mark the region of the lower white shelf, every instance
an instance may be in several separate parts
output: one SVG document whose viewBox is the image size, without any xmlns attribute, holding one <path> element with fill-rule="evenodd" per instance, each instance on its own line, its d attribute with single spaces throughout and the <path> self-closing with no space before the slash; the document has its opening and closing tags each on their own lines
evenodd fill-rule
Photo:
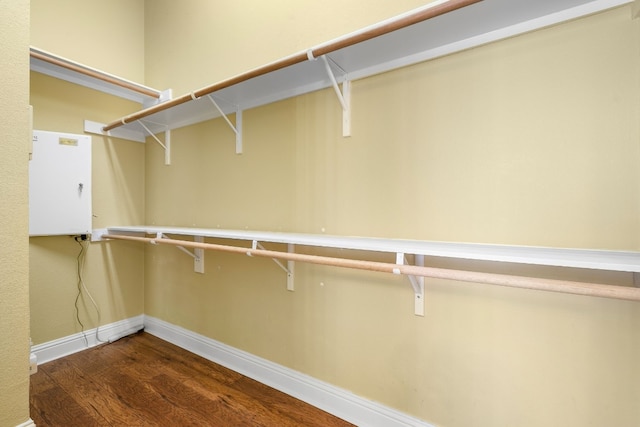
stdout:
<svg viewBox="0 0 640 427">
<path fill-rule="evenodd" d="M 628 300 L 640 302 L 640 287 L 599 284 L 438 268 L 424 266 L 425 256 L 495 261 L 628 272 L 632 272 L 636 281 L 640 270 L 640 252 L 634 252 L 513 246 L 371 238 L 316 235 L 292 233 L 144 226 L 136 227 L 128 226 L 94 230 L 92 241 L 129 240 L 155 244 L 173 245 L 194 258 L 194 270 L 198 273 L 204 273 L 204 250 L 214 250 L 270 258 L 287 273 L 287 289 L 293 291 L 294 263 L 297 261 L 339 267 L 390 273 L 407 276 L 414 292 L 414 314 L 424 316 L 425 277 L 573 294 L 587 296 Z M 364 251 L 395 253 L 395 263 L 352 259 L 299 253 L 295 251 L 297 245 L 309 247 L 326 247 Z M 287 244 L 287 251 L 268 250 L 261 246 L 263 242 Z M 205 238 L 231 240 L 230 244 L 211 243 L 205 242 Z M 250 247 L 238 246 L 236 241 L 251 241 Z M 177 239 L 171 236 L 192 236 L 191 240 Z M 413 255 L 414 265 L 409 265 L 407 255 Z"/>
<path fill-rule="evenodd" d="M 182 227 L 146 226 L 116 226 L 94 231 L 94 240 L 99 240 L 107 232 L 111 234 L 156 235 L 160 233 L 167 235 L 208 237 L 209 238 L 288 244 L 380 252 L 396 253 L 465 259 L 566 267 L 629 272 L 640 272 L 640 251 L 624 251 L 560 248 L 486 244 L 375 238 L 371 237 L 357 237 L 260 231 L 190 228 Z"/>
</svg>

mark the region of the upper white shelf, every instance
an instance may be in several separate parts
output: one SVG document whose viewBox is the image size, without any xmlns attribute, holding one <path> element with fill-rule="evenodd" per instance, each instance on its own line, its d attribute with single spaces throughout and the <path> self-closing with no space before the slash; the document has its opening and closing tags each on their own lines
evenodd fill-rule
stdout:
<svg viewBox="0 0 640 427">
<path fill-rule="evenodd" d="M 382 252 L 477 260 L 592 269 L 628 272 L 640 272 L 640 252 L 539 247 L 445 242 L 374 238 L 275 232 L 152 226 L 123 226 L 109 228 L 105 230 L 95 230 L 91 239 L 100 240 L 103 234 L 155 235 L 159 234 L 200 237 L 269 243 L 292 244 L 296 245 Z"/>
<path fill-rule="evenodd" d="M 166 103 L 167 109 L 152 107 L 119 119 L 106 126 L 108 130 L 120 127 L 143 134 L 138 120 L 144 121 L 153 134 L 216 118 L 221 115 L 205 94 L 214 96 L 225 115 L 333 86 L 322 61 L 313 59 L 320 54 L 328 56 L 337 82 L 355 80 L 510 37 L 630 3 L 634 0 L 483 0 L 457 9 L 372 38 L 366 38 L 373 31 L 389 27 L 403 19 L 429 8 L 432 4 L 299 53 L 277 62 L 293 64 L 270 72 L 262 73 L 266 66 L 184 95 Z M 365 40 L 344 47 L 342 41 Z M 438 0 L 438 7 L 446 5 L 446 1 Z"/>
<path fill-rule="evenodd" d="M 165 99 L 168 93 L 157 90 L 122 78 L 37 48 L 30 47 L 30 69 L 37 72 L 87 87 L 116 96 L 136 102 L 145 107 L 157 104 Z"/>
</svg>

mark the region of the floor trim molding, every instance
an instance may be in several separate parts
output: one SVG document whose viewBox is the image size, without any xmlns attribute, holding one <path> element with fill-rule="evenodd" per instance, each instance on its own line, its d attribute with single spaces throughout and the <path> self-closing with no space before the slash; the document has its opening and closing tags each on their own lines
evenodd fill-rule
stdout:
<svg viewBox="0 0 640 427">
<path fill-rule="evenodd" d="M 372 427 L 404 427 L 408 426 L 421 427 L 435 427 L 420 420 L 375 402 L 365 399 L 345 390 L 243 351 L 156 318 L 144 316 L 145 331 L 189 351 L 299 399 L 354 424 Z"/>
<path fill-rule="evenodd" d="M 96 328 L 44 343 L 32 346 L 31 352 L 36 354 L 38 364 L 44 363 L 78 352 L 95 346 L 101 343 L 96 338 Z M 144 322 L 144 314 L 99 327 L 98 336 L 101 341 L 112 342 L 122 337 L 135 332 L 143 328 Z"/>
<path fill-rule="evenodd" d="M 15 427 L 36 427 L 36 425 L 32 419 L 30 419 L 25 422 L 18 425 Z"/>
</svg>

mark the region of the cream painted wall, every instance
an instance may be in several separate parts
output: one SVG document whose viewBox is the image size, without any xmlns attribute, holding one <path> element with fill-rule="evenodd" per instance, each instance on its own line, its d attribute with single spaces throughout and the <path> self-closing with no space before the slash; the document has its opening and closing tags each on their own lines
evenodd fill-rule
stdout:
<svg viewBox="0 0 640 427">
<path fill-rule="evenodd" d="M 144 83 L 144 0 L 31 0 L 31 45 L 81 63 L 139 83 Z"/>
<path fill-rule="evenodd" d="M 640 150 L 640 20 L 630 20 L 630 7 L 354 83 L 352 139 L 340 138 L 340 109 L 329 90 L 245 112 L 245 154 L 235 156 L 231 132 L 220 120 L 173 132 L 173 166 L 164 167 L 159 147 L 94 137 L 95 226 L 130 223 L 320 232 L 414 238 L 640 250 L 640 178 L 634 164 Z M 192 273 L 192 260 L 171 248 L 119 243 L 109 246 L 91 245 L 85 277 L 103 310 L 103 324 L 145 312 L 345 388 L 441 426 L 637 425 L 640 376 L 635 364 L 640 356 L 640 309 L 633 303 L 428 280 L 425 318 L 412 315 L 412 294 L 406 279 L 302 264 L 296 266 L 296 292 L 285 292 L 283 274 L 271 261 L 208 253 L 205 276 Z M 182 94 L 417 6 L 423 2 L 294 2 L 232 3 L 145 1 L 143 42 L 140 2 L 49 2 L 33 0 L 32 45 L 139 81 L 145 72 L 147 84 Z M 76 244 L 68 238 L 30 239 L 32 332 L 36 344 L 78 332 L 73 313 Z M 82 119 L 106 121 L 136 109 L 132 104 L 34 74 L 32 94 L 36 127 L 82 133 Z M 509 272 L 630 285 L 630 275 L 514 267 Z M 69 37 L 57 31 L 59 21 L 81 23 L 84 37 Z M 503 272 L 505 265 L 462 266 Z M 122 9 L 133 4 L 136 12 L 128 16 Z"/>
<path fill-rule="evenodd" d="M 276 230 L 337 234 L 533 245 L 640 250 L 640 173 L 635 164 L 640 155 L 640 20 L 631 20 L 630 6 L 357 82 L 353 86 L 353 137 L 340 137 L 340 112 L 331 90 L 312 94 L 244 112 L 244 155 L 234 155 L 232 134 L 221 120 L 173 131 L 172 166 L 163 166 L 161 150 L 154 144 L 146 145 L 146 222 L 150 224 Z M 283 273 L 270 261 L 215 253 L 207 254 L 206 275 L 193 274 L 192 259 L 166 247 L 146 248 L 145 312 L 337 385 L 440 426 L 636 426 L 640 417 L 640 374 L 636 362 L 640 356 L 640 306 L 636 303 L 428 280 L 425 318 L 412 315 L 412 291 L 404 278 L 301 264 L 296 265 L 296 292 L 286 292 Z M 324 33 L 325 20 L 290 20 L 291 14 L 312 17 L 315 7 L 298 1 L 293 12 L 275 14 L 271 23 L 243 30 L 230 6 L 219 6 L 220 21 L 239 26 L 234 33 L 212 23 L 219 18 L 206 5 L 195 3 L 146 2 L 147 82 L 161 86 L 183 87 L 179 94 L 349 31 L 349 18 Z M 475 265 L 429 260 L 438 265 L 631 285 L 632 275 L 483 264 Z M 367 23 L 396 14 L 379 3 L 381 13 L 341 14 Z M 171 66 L 159 51 L 172 50 L 184 63 Z M 216 68 L 196 54 L 205 50 L 218 60 Z M 241 33 L 234 43 L 228 34 Z"/>
<path fill-rule="evenodd" d="M 178 4 L 171 0 L 154 0 L 146 3 L 145 14 L 146 52 L 146 81 L 148 85 L 162 89 L 172 88 L 175 96 L 183 94 L 295 53 L 428 3 L 424 0 L 397 0 L 393 1 L 375 0 L 366 2 L 356 1 L 325 0 L 321 2 L 289 0 L 253 1 L 248 0 L 234 1 L 185 0 Z"/>
<path fill-rule="evenodd" d="M 2 242 L 0 254 L 0 426 L 13 427 L 29 420 L 29 307 L 27 231 L 28 201 L 27 195 L 28 179 L 27 175 L 29 130 L 28 94 L 29 86 L 28 78 L 29 2 L 25 0 L 0 1 L 0 49 L 3 65 L 0 69 L 0 115 L 2 119 L 0 126 L 0 235 Z"/>
<path fill-rule="evenodd" d="M 31 41 L 33 45 L 79 62 L 141 82 L 144 76 L 144 1 L 119 0 L 106 2 L 77 0 L 35 1 L 31 3 L 32 16 Z M 74 304 L 78 283 L 76 258 L 81 247 L 70 237 L 35 237 L 29 240 L 32 338 L 36 345 L 80 332 L 81 328 L 76 319 Z M 141 224 L 144 220 L 144 144 L 92 135 L 93 197 L 93 228 L 117 224 Z M 99 306 L 101 321 L 86 295 L 80 302 L 80 318 L 86 330 L 143 313 L 144 249 L 136 245 L 119 245 L 117 252 L 105 244 L 90 244 L 83 273 L 85 283 Z M 31 73 L 31 103 L 34 109 L 34 129 L 83 134 L 83 120 L 109 122 L 115 118 L 139 109 L 141 105 L 36 73 Z"/>
</svg>

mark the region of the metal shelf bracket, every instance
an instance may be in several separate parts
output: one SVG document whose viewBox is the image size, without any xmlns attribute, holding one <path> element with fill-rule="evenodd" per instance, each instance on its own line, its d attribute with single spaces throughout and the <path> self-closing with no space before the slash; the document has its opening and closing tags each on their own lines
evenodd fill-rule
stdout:
<svg viewBox="0 0 640 427">
<path fill-rule="evenodd" d="M 236 136 L 236 154 L 242 154 L 243 150 L 243 146 L 242 141 L 243 141 L 242 128 L 242 110 L 236 105 L 236 116 L 235 125 L 230 121 L 228 117 L 223 111 L 210 93 L 207 97 L 218 111 L 230 127 Z"/>
<path fill-rule="evenodd" d="M 294 261 L 288 260 L 286 266 L 279 260 L 273 257 L 272 260 L 275 263 L 283 270 L 287 273 L 287 291 L 294 291 Z M 256 240 L 252 240 L 252 249 L 254 250 L 258 249 L 265 250 L 264 246 Z M 295 244 L 288 244 L 288 253 L 292 253 L 295 252 Z M 248 251 L 247 256 L 252 256 Z"/>
<path fill-rule="evenodd" d="M 340 88 L 329 62 L 329 60 L 325 54 L 320 57 L 322 59 L 327 73 L 330 79 L 335 92 L 342 107 L 343 113 L 343 137 L 347 137 L 351 136 L 351 82 L 346 76 L 342 84 L 342 91 Z M 336 67 L 341 68 L 333 61 L 332 61 Z"/>
<path fill-rule="evenodd" d="M 424 298 L 425 294 L 424 289 L 424 276 L 419 276 L 407 275 L 408 278 L 414 291 L 414 314 L 417 316 L 424 316 Z M 398 252 L 396 255 L 396 264 L 401 265 L 409 264 L 404 253 Z M 424 266 L 424 255 L 415 255 L 415 266 Z M 393 272 L 396 274 L 401 274 L 398 272 Z"/>
</svg>

